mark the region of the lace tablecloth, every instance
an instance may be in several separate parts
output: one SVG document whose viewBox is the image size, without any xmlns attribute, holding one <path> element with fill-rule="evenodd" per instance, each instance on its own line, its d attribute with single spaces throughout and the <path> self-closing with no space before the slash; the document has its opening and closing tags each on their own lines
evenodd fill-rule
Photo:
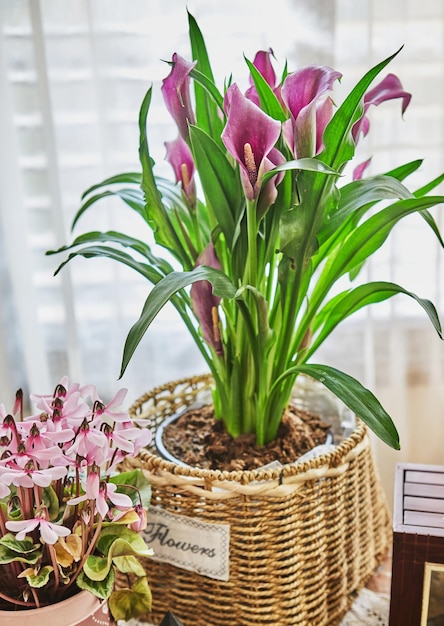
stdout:
<svg viewBox="0 0 444 626">
<path fill-rule="evenodd" d="M 350 610 L 342 621 L 340 626 L 356 626 L 360 625 L 364 626 L 387 626 L 389 615 L 389 603 L 390 599 L 388 595 L 376 593 L 368 589 L 364 588 L 359 595 L 353 604 Z"/>
</svg>

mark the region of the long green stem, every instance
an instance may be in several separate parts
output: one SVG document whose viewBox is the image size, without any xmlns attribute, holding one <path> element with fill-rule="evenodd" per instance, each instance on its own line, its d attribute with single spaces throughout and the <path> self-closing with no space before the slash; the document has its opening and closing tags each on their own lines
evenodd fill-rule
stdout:
<svg viewBox="0 0 444 626">
<path fill-rule="evenodd" d="M 246 268 L 245 282 L 253 287 L 257 287 L 257 282 L 258 270 L 257 265 L 258 261 L 257 256 L 257 228 L 256 205 L 256 201 L 252 200 L 247 200 L 247 228 L 248 254 Z"/>
</svg>

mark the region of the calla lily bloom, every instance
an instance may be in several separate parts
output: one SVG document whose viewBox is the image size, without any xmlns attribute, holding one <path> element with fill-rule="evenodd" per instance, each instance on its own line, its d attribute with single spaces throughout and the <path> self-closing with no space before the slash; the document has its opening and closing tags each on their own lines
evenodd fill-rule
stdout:
<svg viewBox="0 0 444 626">
<path fill-rule="evenodd" d="M 370 156 L 370 158 L 356 166 L 353 171 L 352 177 L 353 181 L 362 179 L 364 173 L 366 169 L 367 169 L 371 162 L 372 158 Z"/>
<path fill-rule="evenodd" d="M 311 157 L 319 153 L 322 147 L 322 138 L 325 128 L 332 116 L 332 101 L 327 94 L 332 90 L 334 82 L 342 76 L 340 72 L 336 71 L 329 67 L 312 65 L 304 68 L 287 76 L 282 87 L 281 94 L 284 102 L 290 113 L 290 120 L 284 124 L 284 135 L 291 150 L 296 158 Z"/>
<path fill-rule="evenodd" d="M 261 218 L 275 201 L 277 196 L 277 185 L 280 183 L 284 176 L 284 172 L 279 172 L 278 174 L 269 180 L 262 186 L 257 203 L 257 214 L 258 218 Z M 273 147 L 264 161 L 264 173 L 286 162 L 285 158 L 280 151 Z"/>
<path fill-rule="evenodd" d="M 189 136 L 188 124 L 195 124 L 195 117 L 191 106 L 190 89 L 190 72 L 195 66 L 197 62 L 188 62 L 178 54 L 174 52 L 172 59 L 173 66 L 169 74 L 163 81 L 161 90 L 168 110 L 178 127 L 180 135 L 188 142 Z"/>
<path fill-rule="evenodd" d="M 369 130 L 369 121 L 366 112 L 371 105 L 377 106 L 385 101 L 400 98 L 402 99 L 402 113 L 403 115 L 411 100 L 411 94 L 403 90 L 402 84 L 397 76 L 393 74 L 388 74 L 380 83 L 366 93 L 364 97 L 364 111 L 361 119 L 357 121 L 353 127 L 352 133 L 355 143 L 359 138 L 360 133 L 366 136 Z"/>
<path fill-rule="evenodd" d="M 197 281 L 191 287 L 190 294 L 192 303 L 192 307 L 195 314 L 199 321 L 205 341 L 215 350 L 216 354 L 222 355 L 223 353 L 218 323 L 217 308 L 221 299 L 213 294 L 213 288 L 210 282 L 206 281 Z M 204 265 L 217 269 L 222 269 L 212 242 L 202 251 L 196 262 L 196 266 L 200 266 Z"/>
<path fill-rule="evenodd" d="M 176 182 L 181 184 L 182 189 L 188 200 L 191 206 L 195 207 L 196 201 L 196 189 L 194 180 L 195 166 L 191 152 L 187 144 L 180 135 L 173 141 L 169 142 L 165 142 L 166 151 L 166 159 L 172 167 L 176 178 Z"/>
<path fill-rule="evenodd" d="M 254 59 L 253 64 L 260 73 L 267 83 L 273 90 L 276 96 L 280 99 L 280 88 L 276 86 L 276 75 L 271 60 L 271 56 L 274 56 L 273 51 L 270 47 L 267 51 L 263 50 L 257 52 Z M 249 80 L 250 82 L 250 86 L 245 93 L 246 97 L 258 106 L 260 105 L 259 97 L 251 75 L 250 76 Z"/>
<path fill-rule="evenodd" d="M 228 151 L 240 164 L 241 181 L 248 200 L 253 200 L 258 197 L 260 191 L 262 178 L 265 171 L 265 160 L 279 138 L 281 126 L 280 122 L 271 118 L 243 95 L 235 83 L 227 91 L 226 96 L 225 109 L 229 111 L 226 125 L 222 133 L 222 140 Z"/>
</svg>

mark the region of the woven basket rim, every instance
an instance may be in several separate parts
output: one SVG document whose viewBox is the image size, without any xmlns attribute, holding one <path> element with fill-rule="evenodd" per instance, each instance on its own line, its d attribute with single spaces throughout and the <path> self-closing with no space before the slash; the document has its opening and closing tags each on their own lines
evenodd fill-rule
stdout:
<svg viewBox="0 0 444 626">
<path fill-rule="evenodd" d="M 352 433 L 331 451 L 308 460 L 296 461 L 284 464 L 281 468 L 259 468 L 251 470 L 213 470 L 183 465 L 164 459 L 154 450 L 146 448 L 139 452 L 138 458 L 149 467 L 150 471 L 154 470 L 173 474 L 177 476 L 200 479 L 206 482 L 232 481 L 244 484 L 261 481 L 277 480 L 281 482 L 286 477 L 295 476 L 323 468 L 337 468 L 346 461 L 346 457 L 363 442 L 367 434 L 367 428 L 361 420 L 357 419 L 356 425 Z M 130 415 L 138 419 L 145 418 L 149 421 L 149 417 L 139 413 L 146 403 L 167 391 L 174 395 L 174 389 L 182 385 L 207 385 L 202 389 L 209 389 L 213 379 L 209 373 L 195 376 L 178 379 L 156 387 L 137 399 L 131 406 L 129 410 Z"/>
</svg>

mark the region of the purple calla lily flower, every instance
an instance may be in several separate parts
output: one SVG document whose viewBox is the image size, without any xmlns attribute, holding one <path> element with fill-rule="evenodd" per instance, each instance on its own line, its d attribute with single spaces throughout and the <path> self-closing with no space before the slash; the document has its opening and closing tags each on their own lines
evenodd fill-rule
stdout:
<svg viewBox="0 0 444 626">
<path fill-rule="evenodd" d="M 174 141 L 169 142 L 165 142 L 166 151 L 166 159 L 170 164 L 174 171 L 177 183 L 180 183 L 183 191 L 192 206 L 196 205 L 196 189 L 194 180 L 195 166 L 191 152 L 185 140 L 179 135 Z"/>
<path fill-rule="evenodd" d="M 223 350 L 218 322 L 217 308 L 221 299 L 213 294 L 213 287 L 209 281 L 198 281 L 191 286 L 190 294 L 192 303 L 193 310 L 199 321 L 204 339 L 215 351 L 219 355 L 223 355 Z M 199 256 L 196 262 L 196 266 L 200 266 L 204 265 L 220 270 L 221 266 L 212 243 L 210 243 L 202 252 Z"/>
<path fill-rule="evenodd" d="M 195 66 L 197 62 L 188 62 L 178 54 L 174 53 L 172 59 L 173 66 L 169 74 L 163 81 L 161 89 L 167 108 L 177 125 L 181 136 L 188 142 L 189 134 L 188 124 L 195 124 L 195 117 L 191 106 L 190 89 L 190 72 Z"/>
<path fill-rule="evenodd" d="M 281 90 L 282 98 L 290 113 L 290 120 L 284 124 L 284 135 L 291 150 L 296 158 L 311 157 L 321 150 L 323 133 L 332 116 L 332 100 L 326 95 L 332 90 L 334 82 L 342 76 L 340 72 L 336 71 L 329 67 L 312 65 L 304 68 L 287 76 Z"/>
<path fill-rule="evenodd" d="M 259 218 L 263 216 L 271 205 L 275 202 L 277 195 L 277 185 L 280 183 L 284 176 L 284 172 L 279 172 L 276 176 L 267 181 L 262 187 L 259 196 L 257 206 L 257 215 Z M 268 171 L 286 162 L 285 158 L 280 151 L 273 147 L 264 161 L 264 172 Z"/>
<path fill-rule="evenodd" d="M 357 142 L 361 132 L 365 137 L 369 130 L 369 121 L 366 112 L 371 105 L 377 106 L 385 101 L 393 99 L 402 98 L 402 113 L 403 115 L 411 100 L 411 94 L 403 90 L 402 84 L 397 76 L 393 74 L 388 74 L 380 83 L 366 93 L 364 97 L 364 109 L 362 117 L 354 125 L 352 131 L 353 139 Z"/>
<path fill-rule="evenodd" d="M 356 166 L 353 171 L 352 177 L 353 181 L 362 179 L 364 173 L 366 169 L 367 169 L 371 162 L 372 158 L 370 156 L 370 158 Z"/>
<path fill-rule="evenodd" d="M 254 59 L 253 64 L 256 67 L 267 83 L 275 92 L 279 98 L 279 89 L 276 85 L 276 75 L 271 62 L 271 56 L 274 56 L 273 50 L 270 48 L 266 51 L 262 50 L 257 52 Z M 250 86 L 245 93 L 246 97 L 258 106 L 260 105 L 258 94 L 251 75 L 250 74 L 249 83 L 250 81 Z"/>
<path fill-rule="evenodd" d="M 237 85 L 233 84 L 227 91 L 224 105 L 228 113 L 227 123 L 222 133 L 222 140 L 228 151 L 240 164 L 240 170 L 241 180 L 247 199 L 252 200 L 258 197 L 260 191 L 262 178 L 265 171 L 265 160 L 275 144 L 280 134 L 281 124 L 267 115 L 259 108 L 242 94 Z"/>
</svg>

